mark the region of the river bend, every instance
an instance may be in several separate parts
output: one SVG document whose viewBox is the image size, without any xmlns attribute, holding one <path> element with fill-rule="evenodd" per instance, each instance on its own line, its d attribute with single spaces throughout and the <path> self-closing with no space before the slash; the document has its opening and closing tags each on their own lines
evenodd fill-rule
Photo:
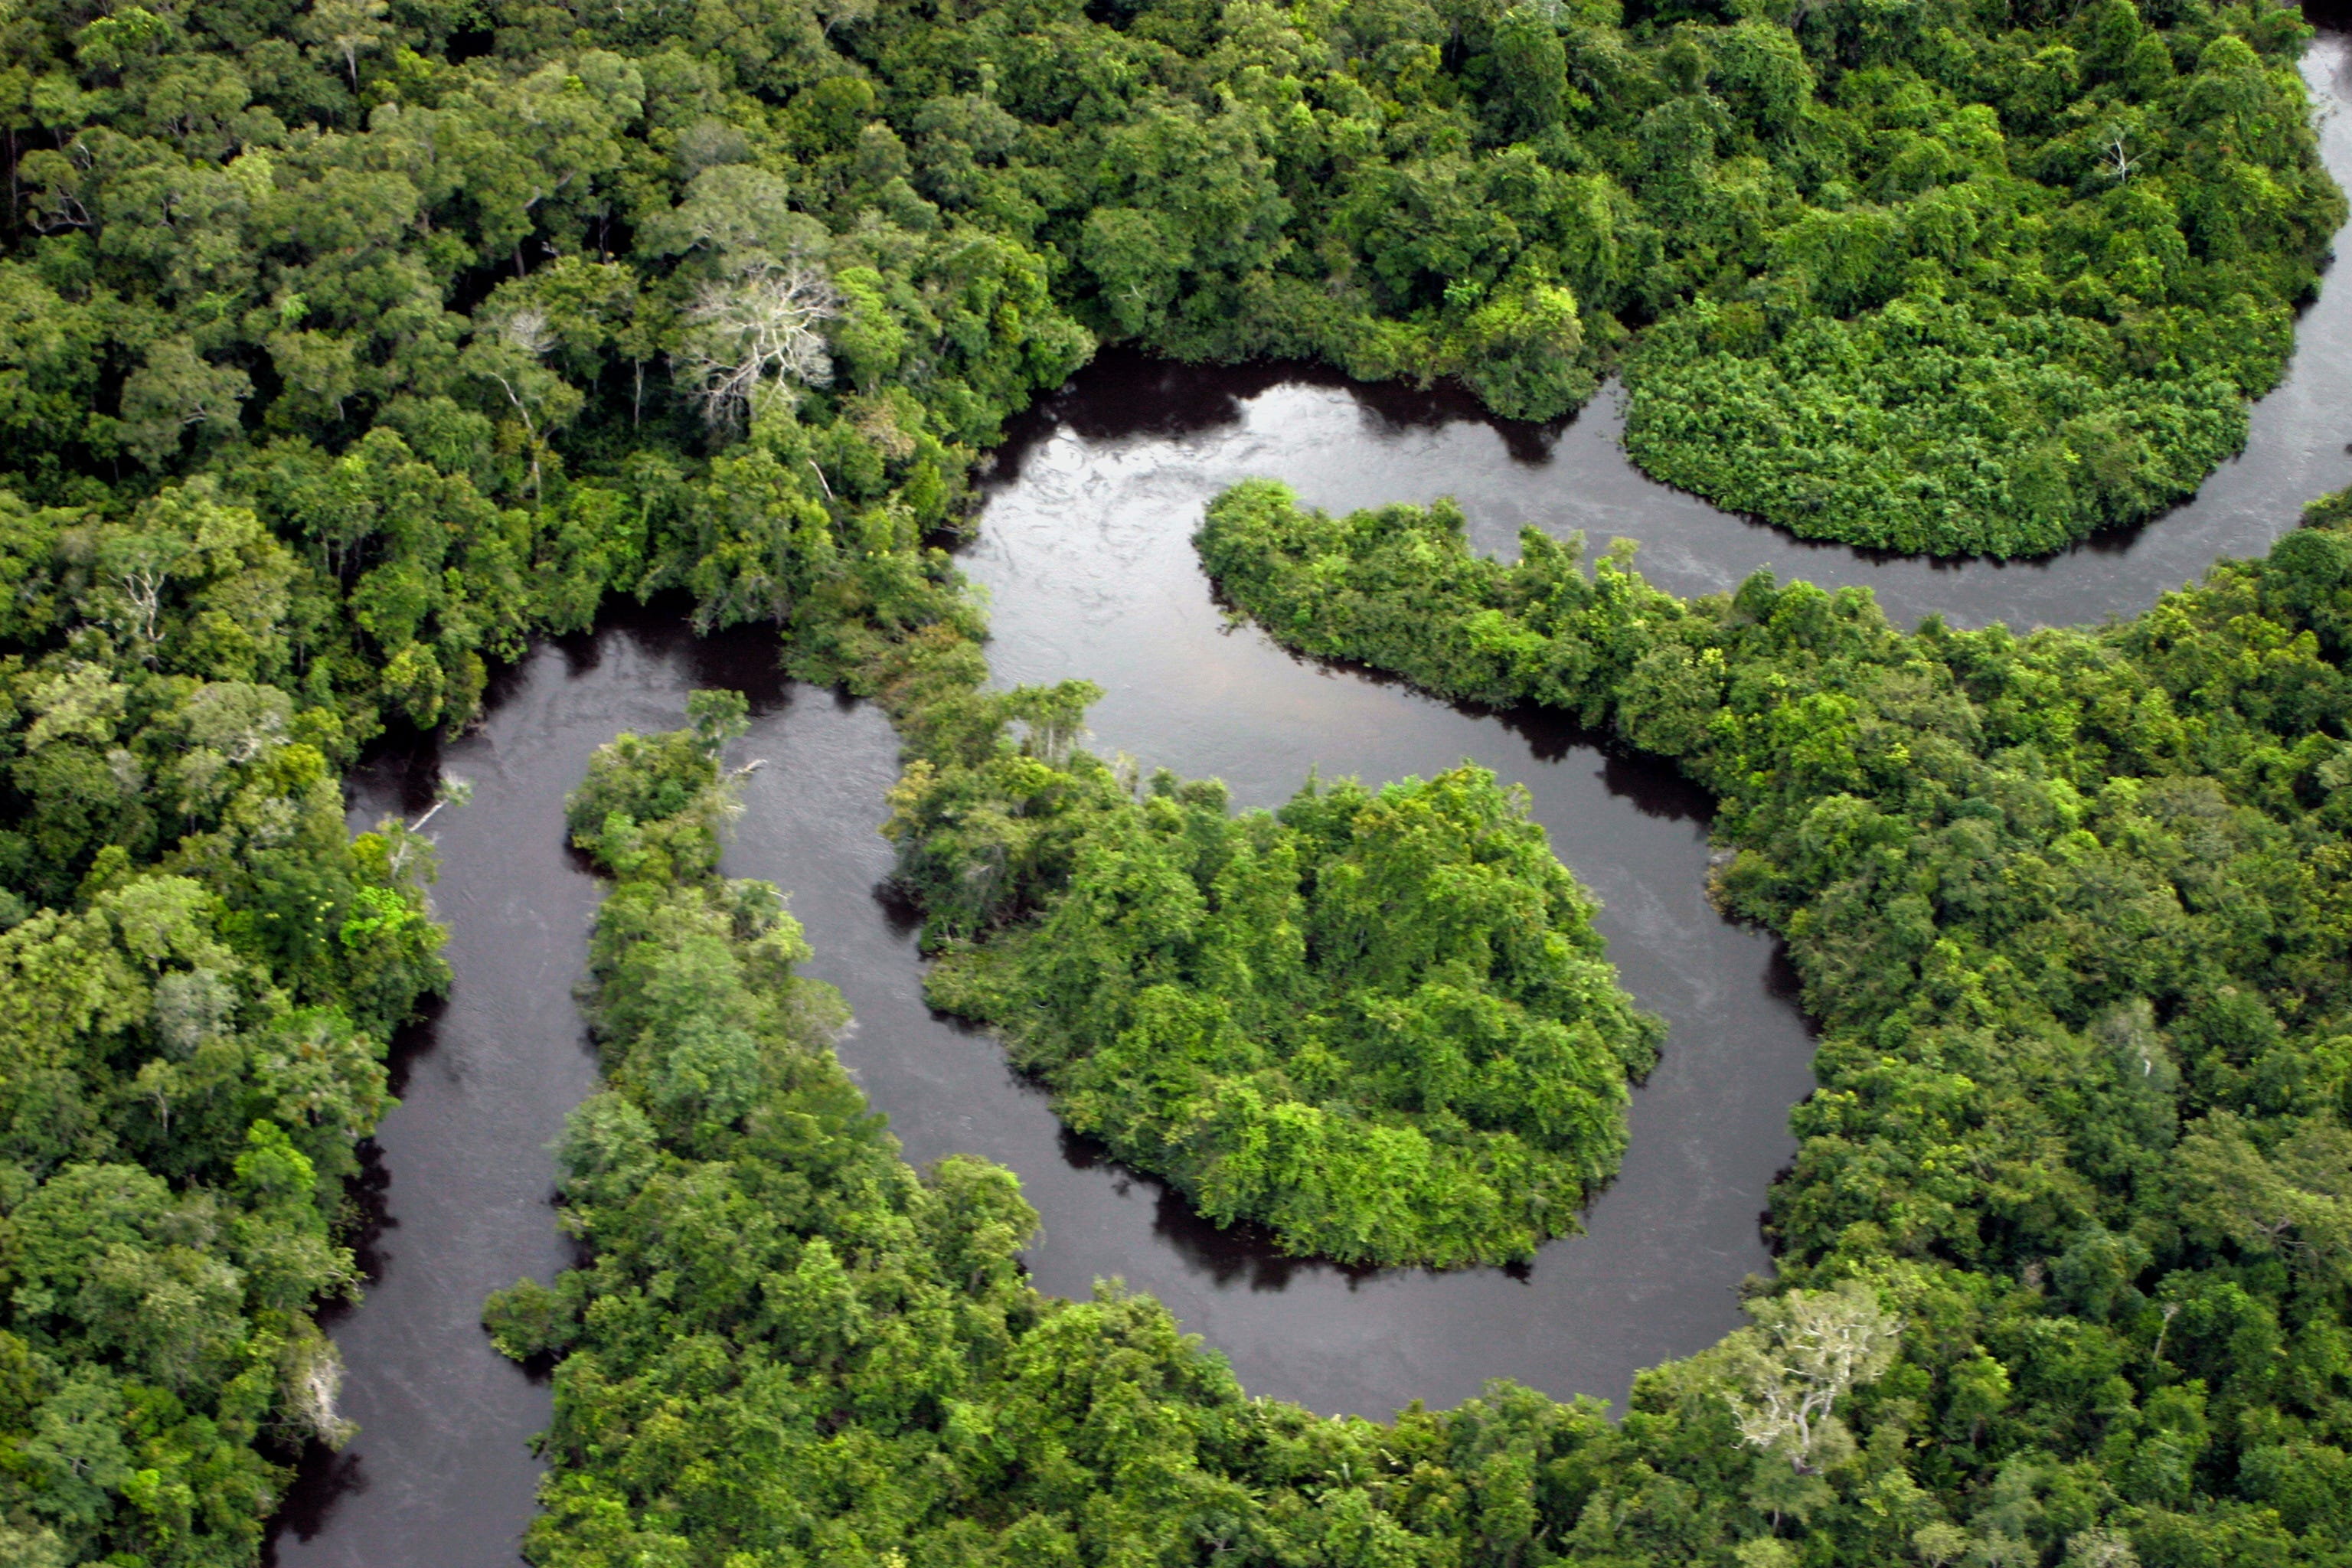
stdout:
<svg viewBox="0 0 2352 1568">
<path fill-rule="evenodd" d="M 1936 610 L 1964 625 L 2083 623 L 2137 612 L 2221 556 L 2263 551 L 2311 496 L 2352 482 L 2352 291 L 2338 283 L 2305 312 L 2288 378 L 2254 409 L 2249 447 L 2186 506 L 2147 528 L 2035 564 L 1926 563 L 1801 542 L 1648 481 L 1623 460 L 1613 396 L 1549 429 L 1486 420 L 1461 400 L 1285 369 L 1193 370 L 1108 356 L 1027 416 L 999 458 L 967 570 L 992 599 L 994 675 L 1006 684 L 1085 676 L 1104 685 L 1093 744 L 1189 773 L 1225 777 L 1241 805 L 1276 805 L 1313 768 L 1381 781 L 1474 758 L 1526 788 L 1559 853 L 1604 901 L 1600 923 L 1628 989 L 1671 1026 L 1663 1062 L 1632 1102 L 1630 1154 L 1579 1237 L 1553 1243 L 1523 1269 L 1356 1271 L 1278 1258 L 1254 1235 L 1212 1231 L 1155 1182 L 1124 1172 L 1057 1127 L 1040 1092 L 1008 1071 L 995 1045 L 925 1008 L 912 928 L 878 890 L 890 856 L 875 831 L 896 766 L 894 737 L 877 710 L 779 679 L 772 637 L 748 633 L 695 641 L 673 605 L 611 616 L 594 636 L 551 641 L 499 679 L 475 733 L 378 757 L 352 781 L 353 826 L 421 806 L 443 769 L 474 782 L 473 803 L 436 822 L 455 985 L 446 1007 L 399 1042 L 394 1109 L 370 1149 L 369 1299 L 330 1325 L 350 1365 L 345 1407 L 362 1433 L 342 1457 L 312 1456 L 281 1520 L 275 1553 L 287 1568 L 507 1568 L 530 1511 L 538 1470 L 524 1440 L 548 1421 L 548 1390 L 493 1353 L 477 1321 L 487 1291 L 563 1266 L 546 1146 L 595 1076 L 572 998 L 598 890 L 562 839 L 561 798 L 615 731 L 675 726 L 693 687 L 738 686 L 754 699 L 753 774 L 727 869 L 782 883 L 817 952 L 810 972 L 842 987 L 858 1019 L 841 1053 L 919 1162 L 969 1150 L 1015 1169 L 1045 1228 L 1028 1261 L 1042 1289 L 1075 1294 L 1112 1275 L 1160 1298 L 1258 1393 L 1378 1415 L 1415 1398 L 1451 1405 L 1494 1377 L 1620 1399 L 1636 1368 L 1700 1348 L 1734 1325 L 1739 1279 L 1769 1265 L 1756 1224 L 1770 1178 L 1793 1152 L 1787 1110 L 1810 1089 L 1810 1038 L 1771 941 L 1707 907 L 1706 802 L 1664 770 L 1603 752 L 1543 715 L 1474 713 L 1367 676 L 1298 660 L 1220 616 L 1187 542 L 1208 498 L 1235 479 L 1271 474 L 1329 508 L 1457 496 L 1483 549 L 1509 549 L 1520 525 L 1639 540 L 1643 571 L 1679 594 L 1726 588 L 1758 566 L 1829 584 L 1868 584 L 1902 624 Z M 2330 167 L 2352 186 L 2352 89 L 2345 35 L 2331 33 L 2306 58 Z"/>
</svg>

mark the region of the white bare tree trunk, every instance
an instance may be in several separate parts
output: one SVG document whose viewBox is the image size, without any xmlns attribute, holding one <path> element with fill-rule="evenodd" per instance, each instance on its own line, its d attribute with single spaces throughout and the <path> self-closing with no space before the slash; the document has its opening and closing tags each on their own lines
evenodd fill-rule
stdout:
<svg viewBox="0 0 2352 1568">
<path fill-rule="evenodd" d="M 1759 1327 L 1734 1336 L 1741 1352 L 1737 1378 L 1745 1387 L 1724 1393 L 1743 1439 L 1759 1449 L 1784 1454 L 1799 1474 L 1811 1474 L 1814 1454 L 1837 1400 L 1856 1384 L 1874 1381 L 1892 1363 L 1901 1330 L 1896 1321 L 1880 1310 L 1869 1290 L 1849 1280 L 1833 1291 L 1797 1291 L 1754 1305 Z"/>
<path fill-rule="evenodd" d="M 686 314 L 690 330 L 680 356 L 707 421 L 715 427 L 740 423 L 762 384 L 788 380 L 821 386 L 830 378 L 832 362 L 819 326 L 841 314 L 842 297 L 823 270 L 795 253 L 782 263 L 760 260 L 728 279 L 704 283 Z"/>
</svg>

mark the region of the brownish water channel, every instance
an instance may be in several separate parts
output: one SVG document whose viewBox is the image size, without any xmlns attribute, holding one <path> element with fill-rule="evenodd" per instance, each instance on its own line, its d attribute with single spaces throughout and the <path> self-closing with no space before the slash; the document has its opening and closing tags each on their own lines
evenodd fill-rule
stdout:
<svg viewBox="0 0 2352 1568">
<path fill-rule="evenodd" d="M 478 733 L 380 759 L 354 781 L 353 823 L 418 807 L 442 769 L 475 783 L 473 803 L 436 820 L 456 984 L 446 1009 L 400 1044 L 400 1105 L 374 1141 L 370 1297 L 333 1326 L 351 1369 L 345 1406 L 362 1433 L 343 1457 L 307 1466 L 276 1546 L 287 1568 L 467 1568 L 511 1564 L 539 1472 L 524 1440 L 548 1420 L 548 1391 L 493 1354 L 477 1323 L 488 1290 L 563 1266 L 546 1146 L 594 1077 L 572 998 L 597 889 L 562 843 L 561 803 L 593 749 L 621 729 L 675 726 L 695 686 L 746 689 L 758 720 L 741 754 L 761 756 L 727 868 L 782 883 L 817 952 L 811 972 L 842 987 L 859 1020 L 841 1052 L 918 1162 L 970 1150 L 1014 1168 L 1045 1226 L 1028 1260 L 1041 1289 L 1079 1294 L 1108 1276 L 1154 1294 L 1234 1363 L 1248 1388 L 1328 1412 L 1455 1403 L 1494 1377 L 1620 1400 L 1635 1369 L 1703 1347 L 1734 1324 L 1739 1279 L 1769 1265 L 1756 1224 L 1771 1175 L 1792 1153 L 1787 1110 L 1810 1089 L 1810 1038 L 1769 939 L 1721 920 L 1704 900 L 1705 801 L 1663 769 L 1607 754 L 1541 715 L 1473 713 L 1360 675 L 1292 659 L 1252 629 L 1225 627 L 1187 542 L 1208 498 L 1235 479 L 1272 474 L 1330 508 L 1456 495 L 1485 548 L 1508 549 L 1520 524 L 1640 540 L 1643 571 L 1683 594 L 1727 586 L 1759 565 L 1825 584 L 1868 583 L 1903 623 L 1937 610 L 1965 625 L 2078 623 L 2137 612 L 2221 556 L 2263 550 L 2312 495 L 2352 482 L 2352 292 L 2338 284 L 2305 315 L 2290 379 L 2255 409 L 2250 447 L 2187 507 L 2145 530 L 2034 565 L 1932 565 L 1803 544 L 1651 483 L 1623 461 L 1610 397 L 1558 429 L 1498 426 L 1457 401 L 1283 370 L 1199 371 L 1107 358 L 1032 414 L 1002 455 L 968 571 L 992 595 L 996 678 L 1009 683 L 1087 676 L 1107 689 L 1092 721 L 1097 748 L 1228 781 L 1241 805 L 1275 805 L 1312 768 L 1381 781 L 1474 758 L 1527 787 L 1559 853 L 1605 901 L 1601 925 L 1628 988 L 1671 1025 L 1664 1062 L 1633 1102 L 1631 1153 L 1579 1237 L 1552 1244 L 1526 1269 L 1353 1271 L 1281 1258 L 1251 1234 L 1213 1232 L 1169 1194 L 1060 1131 L 1040 1093 L 1008 1072 L 995 1046 L 925 1009 L 912 930 L 879 892 L 889 852 L 876 834 L 896 746 L 880 714 L 776 678 L 772 638 L 746 634 L 696 642 L 673 612 L 616 616 L 593 636 L 545 645 L 499 680 Z M 2352 185 L 2346 38 L 2330 34 L 2307 58 L 2332 168 Z"/>
</svg>

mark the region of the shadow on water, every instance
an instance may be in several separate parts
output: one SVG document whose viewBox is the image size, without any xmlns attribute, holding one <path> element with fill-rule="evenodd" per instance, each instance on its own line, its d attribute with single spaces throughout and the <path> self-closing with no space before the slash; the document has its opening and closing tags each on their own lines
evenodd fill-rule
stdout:
<svg viewBox="0 0 2352 1568">
<path fill-rule="evenodd" d="M 294 1457 L 295 1478 L 272 1524 L 272 1537 L 266 1544 L 263 1558 L 265 1568 L 272 1568 L 284 1560 L 280 1543 L 289 1535 L 300 1543 L 315 1540 L 327 1529 L 336 1511 L 349 1500 L 364 1495 L 369 1484 L 358 1454 L 348 1451 L 338 1454 L 313 1441 Z"/>
<path fill-rule="evenodd" d="M 1220 1229 L 1164 1181 L 1120 1163 L 1102 1142 L 1063 1126 L 1055 1133 L 1061 1161 L 1074 1173 L 1101 1173 L 1108 1178 L 1108 1192 L 1124 1202 L 1141 1196 L 1150 1199 L 1150 1233 L 1189 1271 L 1204 1277 L 1220 1290 L 1238 1285 L 1258 1290 L 1281 1290 L 1302 1267 L 1339 1268 L 1344 1273 L 1367 1276 L 1373 1271 L 1311 1262 L 1283 1254 L 1265 1227 L 1245 1221 Z"/>
<path fill-rule="evenodd" d="M 1273 361 L 1234 366 L 1181 363 L 1156 358 L 1128 346 L 1100 352 L 1077 378 L 1007 422 L 1005 441 L 992 454 L 991 477 L 1000 483 L 1017 479 L 1022 457 L 1034 438 L 1063 427 L 1088 440 L 1139 438 L 1176 441 L 1237 425 L 1248 403 L 1278 387 L 1306 387 L 1342 393 L 1356 404 L 1377 432 L 1391 435 L 1474 422 L 1492 430 L 1512 462 L 1542 468 L 1576 415 L 1538 424 L 1498 417 L 1461 384 L 1448 379 L 1423 388 L 1407 382 L 1359 383 L 1329 366 L 1307 362 Z"/>
<path fill-rule="evenodd" d="M 1014 426 L 965 565 L 992 596 L 994 677 L 1004 683 L 1090 677 L 1107 689 L 1092 717 L 1097 747 L 1228 782 L 1240 806 L 1277 805 L 1312 768 L 1381 780 L 1475 760 L 1526 788 L 1559 853 L 1603 900 L 1600 921 L 1626 985 L 1670 1025 L 1664 1058 L 1632 1101 L 1626 1164 L 1570 1237 L 1517 1270 L 1358 1270 L 1283 1257 L 1258 1230 L 1213 1228 L 1176 1195 L 1065 1131 L 990 1039 L 931 1013 L 922 995 L 916 914 L 887 893 L 890 850 L 876 833 L 897 768 L 896 739 L 877 710 L 784 681 L 771 636 L 746 631 L 697 639 L 678 602 L 619 609 L 593 634 L 552 640 L 494 679 L 483 726 L 461 739 L 388 742 L 352 779 L 352 825 L 422 814 L 445 772 L 473 782 L 473 803 L 436 819 L 454 986 L 446 1005 L 400 1038 L 393 1063 L 402 1099 L 364 1152 L 352 1236 L 371 1283 L 367 1300 L 330 1321 L 350 1368 L 344 1406 L 362 1432 L 345 1454 L 305 1453 L 271 1545 L 283 1568 L 509 1568 L 541 1472 L 524 1444 L 550 1417 L 548 1386 L 494 1354 L 478 1323 L 482 1297 L 525 1273 L 544 1279 L 572 1259 L 552 1216 L 551 1142 L 596 1076 L 573 996 L 598 890 L 562 837 L 562 799 L 614 731 L 676 726 L 690 689 L 732 686 L 752 700 L 754 773 L 727 869 L 785 886 L 815 950 L 808 973 L 840 986 L 857 1016 L 840 1052 L 918 1163 L 971 1151 L 1013 1167 L 1045 1224 L 1027 1261 L 1042 1289 L 1080 1296 L 1113 1277 L 1160 1297 L 1258 1393 L 1381 1415 L 1417 1397 L 1443 1406 L 1502 1375 L 1555 1393 L 1622 1396 L 1635 1369 L 1704 1346 L 1735 1323 L 1740 1279 L 1770 1265 L 1757 1223 L 1769 1183 L 1794 1154 L 1787 1109 L 1811 1090 L 1811 1039 L 1787 959 L 1766 934 L 1727 922 L 1706 903 L 1708 799 L 1669 770 L 1605 750 L 1551 713 L 1463 709 L 1357 672 L 1297 659 L 1221 616 L 1187 542 L 1207 499 L 1237 479 L 1272 473 L 1331 508 L 1456 495 L 1483 549 L 1511 549 L 1520 525 L 1639 539 L 1644 572 L 1676 593 L 1727 588 L 1753 568 L 1874 587 L 1899 621 L 1941 610 L 1961 623 L 2086 621 L 2134 612 L 2221 555 L 2263 550 L 2308 497 L 2352 481 L 2339 368 L 2352 361 L 2352 291 L 2336 289 L 2305 312 L 2287 380 L 2257 407 L 2246 455 L 2214 476 L 2196 501 L 2146 529 L 2034 565 L 1892 561 L 1794 541 L 1651 483 L 1622 460 L 1613 397 L 1550 427 L 1488 420 L 1458 390 L 1357 386 L 1299 366 L 1202 370 L 1108 355 Z M 2346 101 L 2344 38 L 2325 37 L 2305 68 L 2323 103 Z M 2322 126 L 2330 167 L 2352 177 L 2352 119 L 2336 111 Z"/>
<path fill-rule="evenodd" d="M 1150 463 L 1165 490 L 1204 497 L 1245 477 L 1280 477 L 1311 503 L 1337 510 L 1452 495 L 1465 506 L 1477 549 L 1509 555 L 1524 525 L 1560 536 L 1580 530 L 1594 545 L 1620 536 L 1639 542 L 1641 570 L 1660 586 L 1684 595 L 1728 590 L 1757 568 L 1828 586 L 1867 585 L 1901 626 L 1936 612 L 1960 626 L 2085 624 L 2135 613 L 2203 573 L 2217 557 L 2258 555 L 2294 523 L 2305 501 L 2352 483 L 2352 411 L 2343 396 L 2343 366 L 2352 363 L 2352 289 L 2325 286 L 2298 316 L 2294 350 L 2281 383 L 2254 406 L 2244 451 L 2221 466 L 2191 500 L 2139 527 L 2106 532 L 2038 561 L 1930 560 L 1796 538 L 1649 479 L 1622 458 L 1622 389 L 1608 386 L 1575 418 L 1541 426 L 1496 419 L 1461 389 L 1352 384 L 1319 366 L 1182 367 L 1111 351 L 1011 426 L 990 486 L 999 492 L 1035 482 L 1036 469 L 1073 446 L 1092 454 L 1100 478 L 1118 453 Z M 2352 187 L 2352 55 L 2340 30 L 2315 40 L 2302 67 L 2318 112 L 2322 156 L 2340 184 Z M 2343 26 L 2352 0 L 2305 10 L 2323 26 Z"/>
<path fill-rule="evenodd" d="M 1710 801 L 1670 769 L 1606 750 L 1557 713 L 1444 703 L 1375 673 L 1297 658 L 1223 618 L 1188 543 L 1203 504 L 1222 485 L 1319 448 L 1328 469 L 1367 468 L 1366 489 L 1390 489 L 1389 464 L 1415 440 L 1472 429 L 1440 396 L 1392 401 L 1368 419 L 1345 384 L 1250 381 L 1222 400 L 1216 374 L 1108 362 L 1107 402 L 1160 435 L 1139 436 L 1105 419 L 1090 371 L 1075 388 L 1093 415 L 1024 432 L 1021 464 L 993 483 L 982 532 L 964 563 L 994 604 L 992 669 L 1006 684 L 1086 675 L 1107 692 L 1091 717 L 1097 749 L 1227 782 L 1241 806 L 1278 805 L 1313 769 L 1375 780 L 1429 773 L 1470 757 L 1524 787 L 1559 851 L 1601 897 L 1612 955 L 1634 994 L 1670 1022 L 1666 1056 L 1632 1106 L 1633 1146 L 1619 1178 L 1588 1210 L 1586 1234 L 1551 1245 L 1520 1270 L 1360 1270 L 1283 1257 L 1261 1233 L 1210 1228 L 1160 1184 L 1119 1169 L 1088 1142 L 1062 1136 L 1034 1093 L 991 1106 L 983 1083 L 1010 1078 L 995 1051 L 960 1066 L 951 1053 L 892 1049 L 924 1022 L 845 981 L 864 1024 L 843 1052 L 918 1158 L 970 1147 L 1013 1165 L 1046 1223 L 1029 1261 L 1042 1289 L 1076 1294 L 1111 1274 L 1158 1296 L 1230 1359 L 1252 1391 L 1381 1415 L 1417 1397 L 1450 1405 L 1501 1375 L 1551 1391 L 1622 1396 L 1635 1369 L 1708 1342 L 1737 1321 L 1736 1287 L 1770 1263 L 1754 1222 L 1769 1174 L 1791 1155 L 1786 1108 L 1810 1089 L 1811 1036 L 1780 981 L 1770 938 L 1724 921 L 1705 900 Z M 801 890 L 802 913 L 819 931 L 813 884 L 753 798 L 734 858 Z"/>
</svg>

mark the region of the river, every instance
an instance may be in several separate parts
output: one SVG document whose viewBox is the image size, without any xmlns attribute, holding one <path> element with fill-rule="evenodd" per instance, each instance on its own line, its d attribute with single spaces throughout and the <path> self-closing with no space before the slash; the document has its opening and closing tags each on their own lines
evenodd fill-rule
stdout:
<svg viewBox="0 0 2352 1568">
<path fill-rule="evenodd" d="M 738 754 L 760 757 L 726 868 L 782 884 L 817 952 L 808 971 L 842 987 L 858 1019 L 840 1052 L 918 1163 L 968 1150 L 1012 1166 L 1045 1222 L 1028 1262 L 1042 1289 L 1081 1294 L 1105 1276 L 1156 1295 L 1234 1363 L 1248 1388 L 1330 1413 L 1457 1403 L 1492 1377 L 1621 1400 L 1635 1369 L 1702 1347 L 1736 1323 L 1739 1280 L 1769 1266 L 1756 1224 L 1770 1178 L 1793 1152 L 1787 1110 L 1810 1089 L 1811 1038 L 1770 939 L 1725 921 L 1705 903 L 1706 801 L 1665 770 L 1604 752 L 1544 715 L 1468 711 L 1370 677 L 1296 659 L 1219 614 L 1187 542 L 1209 496 L 1238 478 L 1273 474 L 1329 508 L 1457 496 L 1483 549 L 1509 549 L 1520 525 L 1639 540 L 1643 572 L 1680 594 L 1727 587 L 1753 569 L 1874 588 L 1899 622 L 1936 610 L 1964 625 L 2078 623 L 2137 612 L 2221 556 L 2263 551 L 2310 497 L 2352 481 L 2343 366 L 2352 363 L 2352 289 L 2336 286 L 2305 313 L 2287 380 L 2254 409 L 2249 447 L 2188 505 L 2143 530 L 2034 564 L 1927 563 L 1799 542 L 1648 481 L 1623 460 L 1613 394 L 1557 428 L 1505 426 L 1449 394 L 1353 385 L 1291 367 L 1202 371 L 1108 355 L 1024 418 L 999 456 L 966 570 L 992 598 L 993 672 L 1006 684 L 1085 676 L 1103 685 L 1092 744 L 1231 784 L 1239 805 L 1275 805 L 1312 768 L 1381 781 L 1474 758 L 1527 789 L 1558 853 L 1603 900 L 1600 923 L 1628 989 L 1670 1023 L 1664 1060 L 1632 1102 L 1630 1154 L 1579 1236 L 1550 1244 L 1525 1268 L 1359 1271 L 1279 1258 L 1251 1233 L 1210 1230 L 1179 1201 L 1059 1130 L 1040 1092 L 1008 1071 L 994 1043 L 927 1010 L 910 923 L 879 891 L 890 854 L 875 831 L 896 766 L 894 737 L 874 709 L 781 680 L 770 635 L 691 638 L 674 605 L 614 615 L 592 636 L 550 641 L 495 680 L 483 725 L 464 738 L 377 758 L 352 779 L 353 825 L 421 807 L 442 771 L 473 782 L 473 801 L 436 821 L 455 984 L 446 1005 L 396 1046 L 396 1108 L 369 1150 L 368 1300 L 330 1325 L 350 1367 L 344 1406 L 362 1432 L 341 1457 L 309 1456 L 273 1548 L 285 1568 L 507 1568 L 540 1470 L 524 1441 L 548 1421 L 548 1389 L 491 1352 L 477 1320 L 488 1290 L 563 1267 L 546 1147 L 595 1075 L 572 998 L 598 890 L 562 840 L 560 800 L 614 731 L 677 725 L 691 688 L 730 685 L 753 698 L 755 726 Z M 2330 33 L 2306 57 L 2331 169 L 2352 184 L 2352 49 Z"/>
</svg>

